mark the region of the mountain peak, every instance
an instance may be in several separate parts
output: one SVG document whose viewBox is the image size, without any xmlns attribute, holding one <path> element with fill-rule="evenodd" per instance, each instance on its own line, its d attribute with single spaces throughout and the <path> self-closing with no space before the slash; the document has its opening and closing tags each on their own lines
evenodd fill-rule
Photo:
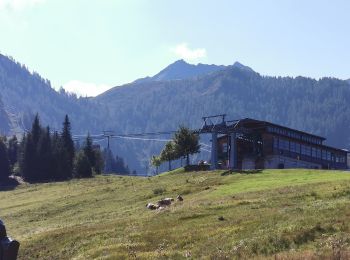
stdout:
<svg viewBox="0 0 350 260">
<path fill-rule="evenodd" d="M 211 64 L 206 64 L 198 63 L 197 65 L 191 64 L 182 59 L 181 59 L 172 63 L 166 67 L 157 74 L 152 77 L 147 77 L 140 79 L 136 80 L 137 83 L 155 81 L 178 80 L 186 79 L 194 77 L 202 76 L 206 74 L 214 72 L 225 69 L 231 67 L 239 69 L 244 71 L 255 72 L 249 67 L 244 65 L 239 62 L 235 62 L 232 66 L 219 65 Z"/>
<path fill-rule="evenodd" d="M 191 65 L 185 61 L 186 60 L 181 59 L 179 60 L 178 60 L 171 64 L 169 65 L 180 64 L 184 64 Z"/>
<path fill-rule="evenodd" d="M 182 59 L 181 59 L 172 63 L 162 70 L 157 74 L 152 77 L 148 77 L 137 80 L 136 82 L 162 81 L 167 80 L 178 80 L 190 78 L 203 75 L 220 70 L 225 68 L 227 66 L 219 65 L 211 65 L 198 63 L 197 65 L 191 64 Z"/>
<path fill-rule="evenodd" d="M 243 70 L 248 71 L 254 72 L 254 70 L 249 67 L 244 65 L 237 61 L 233 64 L 233 67 L 238 68 Z"/>
</svg>

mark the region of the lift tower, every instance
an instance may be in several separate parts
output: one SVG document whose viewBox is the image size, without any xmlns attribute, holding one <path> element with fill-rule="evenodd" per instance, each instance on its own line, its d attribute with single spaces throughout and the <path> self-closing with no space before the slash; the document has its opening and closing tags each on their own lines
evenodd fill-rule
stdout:
<svg viewBox="0 0 350 260">
<path fill-rule="evenodd" d="M 218 138 L 217 140 L 219 134 L 224 134 L 228 136 L 229 140 L 229 145 L 228 149 L 229 157 L 229 168 L 233 170 L 237 168 L 237 137 L 242 134 L 245 134 L 249 132 L 249 130 L 245 128 L 240 126 L 240 120 L 234 120 L 226 121 L 226 114 L 222 114 L 216 115 L 211 116 L 203 117 L 204 125 L 199 131 L 200 134 L 212 134 L 211 155 L 211 170 L 218 169 Z"/>
</svg>

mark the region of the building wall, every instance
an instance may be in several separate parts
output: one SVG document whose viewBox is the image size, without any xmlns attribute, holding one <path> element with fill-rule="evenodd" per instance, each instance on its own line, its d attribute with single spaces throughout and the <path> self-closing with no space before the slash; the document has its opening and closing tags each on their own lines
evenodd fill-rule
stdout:
<svg viewBox="0 0 350 260">
<path fill-rule="evenodd" d="M 347 168 L 347 163 L 346 161 L 347 153 L 344 151 L 322 145 L 317 145 L 286 138 L 286 137 L 273 136 L 273 154 L 265 153 L 265 155 L 273 155 L 285 157 L 291 159 L 292 162 L 297 161 L 306 162 L 312 165 L 321 165 L 323 169 L 343 169 Z"/>
<path fill-rule="evenodd" d="M 321 164 L 313 163 L 305 161 L 294 159 L 292 158 L 279 155 L 272 155 L 270 156 L 266 156 L 265 159 L 265 163 L 264 165 L 266 169 L 275 169 L 282 168 L 281 166 L 283 165 L 283 168 L 303 168 L 316 169 L 321 169 L 322 165 Z"/>
<path fill-rule="evenodd" d="M 262 133 L 262 145 L 259 147 L 251 142 L 238 139 L 237 142 L 237 168 L 245 170 L 258 168 L 275 169 L 280 168 L 282 164 L 285 168 L 338 169 L 343 169 L 350 168 L 350 154 L 347 155 L 344 151 L 322 145 L 309 143 L 285 137 L 281 137 L 270 133 Z M 219 158 L 223 163 L 222 167 L 228 167 L 227 138 L 228 137 L 218 138 Z M 257 150 L 253 148 L 260 148 Z"/>
<path fill-rule="evenodd" d="M 246 157 L 248 158 L 243 158 L 242 163 L 242 170 L 251 170 L 256 168 L 255 161 L 255 159 L 250 157 Z"/>
</svg>

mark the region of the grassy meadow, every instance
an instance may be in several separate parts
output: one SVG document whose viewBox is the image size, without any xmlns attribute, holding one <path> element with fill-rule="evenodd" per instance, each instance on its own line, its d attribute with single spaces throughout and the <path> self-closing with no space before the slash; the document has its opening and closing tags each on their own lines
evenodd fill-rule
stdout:
<svg viewBox="0 0 350 260">
<path fill-rule="evenodd" d="M 179 169 L 172 172 L 149 178 L 112 176 L 99 176 L 95 178 L 43 184 L 22 184 L 12 189 L 0 191 L 0 216 L 5 222 L 9 235 L 21 242 L 19 259 L 272 259 L 350 259 L 350 183 L 350 172 L 310 170 L 268 170 L 253 172 L 235 173 L 222 171 L 204 172 L 185 172 Z M 175 197 L 179 194 L 183 196 L 184 202 L 175 202 L 167 209 L 153 211 L 146 209 L 145 205 L 165 197 Z"/>
</svg>

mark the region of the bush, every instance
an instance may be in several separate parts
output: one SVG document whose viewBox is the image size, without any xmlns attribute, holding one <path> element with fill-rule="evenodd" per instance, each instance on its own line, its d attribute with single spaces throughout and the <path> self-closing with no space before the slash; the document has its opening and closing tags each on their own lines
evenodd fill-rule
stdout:
<svg viewBox="0 0 350 260">
<path fill-rule="evenodd" d="M 153 194 L 156 195 L 161 195 L 166 192 L 166 189 L 162 188 L 157 188 L 153 190 Z"/>
<path fill-rule="evenodd" d="M 85 178 L 92 177 L 92 171 L 90 163 L 88 158 L 83 151 L 81 151 L 76 155 L 74 165 L 74 171 L 75 177 L 80 178 Z"/>
</svg>

